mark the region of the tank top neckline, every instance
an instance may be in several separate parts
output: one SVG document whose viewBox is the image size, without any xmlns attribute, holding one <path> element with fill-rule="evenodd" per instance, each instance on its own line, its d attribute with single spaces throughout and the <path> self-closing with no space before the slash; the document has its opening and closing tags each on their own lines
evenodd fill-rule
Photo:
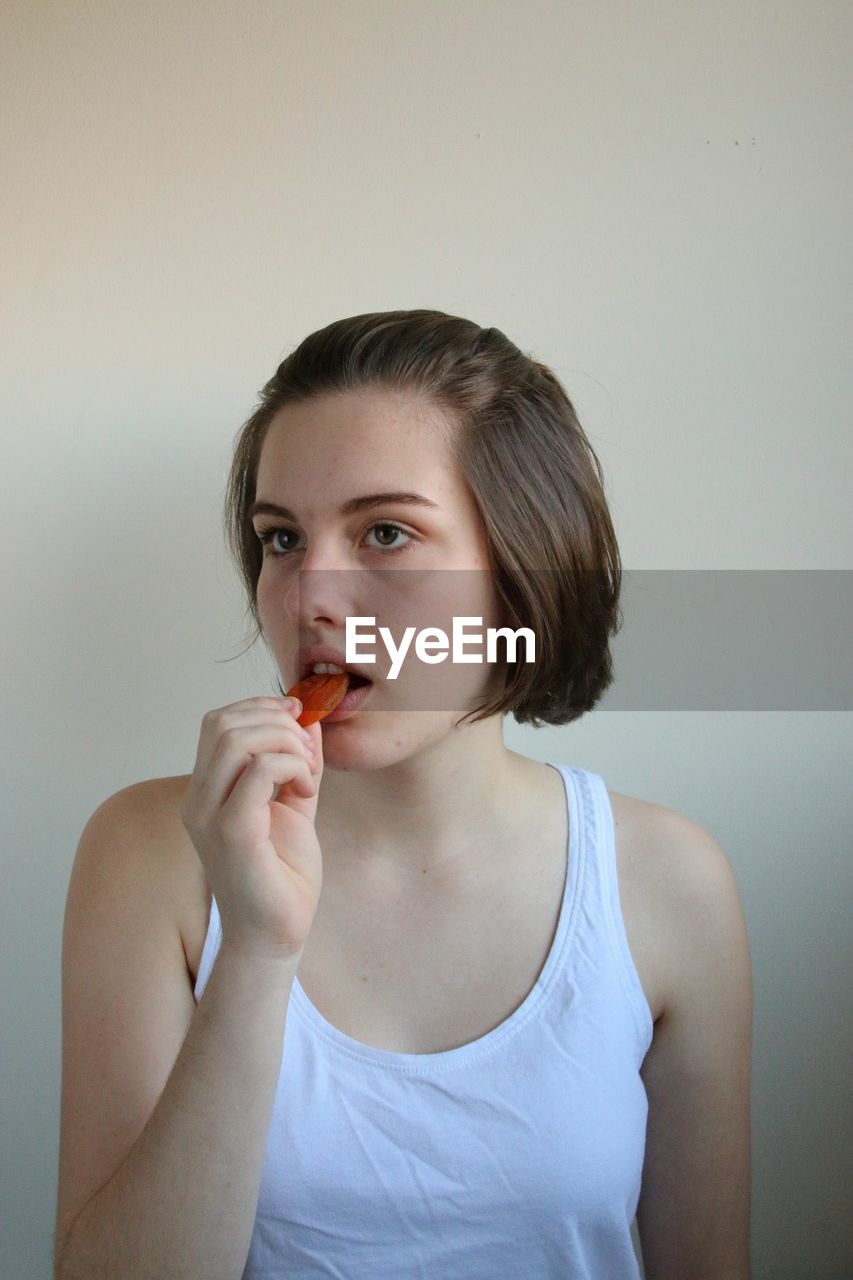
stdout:
<svg viewBox="0 0 853 1280">
<path fill-rule="evenodd" d="M 563 780 L 568 814 L 568 834 L 566 854 L 566 872 L 557 926 L 549 952 L 533 986 L 519 1006 L 499 1025 L 474 1040 L 448 1050 L 431 1053 L 406 1053 L 386 1050 L 363 1043 L 342 1032 L 325 1018 L 313 1004 L 295 975 L 292 986 L 290 1008 L 336 1051 L 356 1060 L 397 1073 L 424 1074 L 465 1066 L 493 1050 L 508 1037 L 518 1032 L 539 1009 L 549 990 L 571 940 L 577 915 L 589 817 L 583 811 L 580 790 L 575 780 L 573 766 L 545 761 L 559 772 Z"/>
</svg>

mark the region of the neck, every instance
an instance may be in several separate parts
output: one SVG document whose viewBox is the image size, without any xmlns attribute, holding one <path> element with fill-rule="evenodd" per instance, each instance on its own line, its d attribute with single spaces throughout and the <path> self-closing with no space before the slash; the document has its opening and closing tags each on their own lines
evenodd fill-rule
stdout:
<svg viewBox="0 0 853 1280">
<path fill-rule="evenodd" d="M 371 882 L 376 888 L 476 881 L 486 866 L 494 866 L 497 849 L 510 847 L 524 817 L 518 789 L 528 785 L 543 766 L 504 747 L 500 716 L 463 726 L 413 755 L 388 766 L 353 770 L 325 767 L 317 815 L 317 831 L 324 858 L 324 875 L 340 876 L 353 873 L 361 883 Z"/>
</svg>

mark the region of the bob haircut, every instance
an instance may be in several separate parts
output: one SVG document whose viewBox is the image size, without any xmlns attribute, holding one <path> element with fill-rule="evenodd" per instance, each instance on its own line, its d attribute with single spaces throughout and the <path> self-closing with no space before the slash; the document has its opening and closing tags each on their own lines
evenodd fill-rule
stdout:
<svg viewBox="0 0 853 1280">
<path fill-rule="evenodd" d="M 264 555 L 247 513 L 254 501 L 261 450 L 272 419 L 284 406 L 328 394 L 387 388 L 433 404 L 447 423 L 451 452 L 481 511 L 497 590 L 513 628 L 531 626 L 537 639 L 537 661 L 528 664 L 522 657 L 504 671 L 503 688 L 463 719 L 511 713 L 519 723 L 560 725 L 574 721 L 594 706 L 614 679 L 609 639 L 623 625 L 619 600 L 622 572 L 618 547 L 604 491 L 603 471 L 563 386 L 551 370 L 517 348 L 501 331 L 433 309 L 372 312 L 338 320 L 309 335 L 286 357 L 263 388 L 257 407 L 238 432 L 225 497 L 226 539 L 244 585 L 257 629 L 249 647 L 262 635 L 256 592 Z"/>
</svg>

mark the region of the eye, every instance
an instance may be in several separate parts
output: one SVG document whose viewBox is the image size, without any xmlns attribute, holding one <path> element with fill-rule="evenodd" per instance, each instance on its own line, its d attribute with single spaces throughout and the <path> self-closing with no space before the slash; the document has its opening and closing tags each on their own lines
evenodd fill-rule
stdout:
<svg viewBox="0 0 853 1280">
<path fill-rule="evenodd" d="M 376 530 L 391 531 L 392 535 L 396 535 L 401 534 L 411 542 L 411 539 L 404 529 L 392 522 L 383 522 L 372 525 L 369 532 Z M 402 550 L 408 543 L 399 544 L 399 542 L 392 545 L 380 542 L 380 548 L 387 551 L 398 550 Z"/>
<path fill-rule="evenodd" d="M 257 530 L 257 536 L 260 542 L 265 546 L 270 545 L 272 548 L 268 554 L 274 557 L 287 554 L 293 548 L 286 548 L 284 551 L 276 550 L 273 544 L 273 540 L 276 534 L 293 535 L 295 531 L 280 527 L 274 527 L 266 529 Z"/>
</svg>

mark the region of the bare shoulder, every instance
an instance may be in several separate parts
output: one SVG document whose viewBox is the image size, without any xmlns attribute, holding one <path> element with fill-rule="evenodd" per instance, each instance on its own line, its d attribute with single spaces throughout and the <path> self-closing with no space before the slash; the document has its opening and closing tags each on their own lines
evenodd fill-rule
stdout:
<svg viewBox="0 0 853 1280">
<path fill-rule="evenodd" d="M 727 855 L 713 834 L 696 820 L 670 807 L 611 792 L 610 796 L 616 825 L 624 824 L 626 832 L 626 864 L 638 863 L 643 868 L 646 878 L 656 884 L 662 897 L 683 906 L 686 899 L 702 897 L 709 891 L 717 893 L 736 890 L 734 870 Z"/>
<path fill-rule="evenodd" d="M 735 874 L 730 859 L 712 833 L 693 818 L 670 807 L 611 791 L 610 798 L 616 833 L 618 871 L 626 931 L 642 978 L 648 974 L 647 991 L 655 991 L 658 1000 L 650 1002 L 658 1013 L 670 1010 L 683 998 L 685 987 L 695 981 L 689 971 L 696 968 L 702 953 L 701 941 L 719 937 L 722 930 L 745 946 L 745 926 Z"/>
<path fill-rule="evenodd" d="M 172 913 L 179 931 L 189 974 L 194 983 L 206 931 L 209 890 L 203 866 L 184 826 L 180 812 L 180 806 L 191 775 L 173 775 L 144 780 L 126 787 L 110 799 L 110 803 L 119 802 L 137 814 L 151 837 L 149 848 L 155 852 L 156 862 L 151 869 L 163 890 L 163 909 Z"/>
</svg>

